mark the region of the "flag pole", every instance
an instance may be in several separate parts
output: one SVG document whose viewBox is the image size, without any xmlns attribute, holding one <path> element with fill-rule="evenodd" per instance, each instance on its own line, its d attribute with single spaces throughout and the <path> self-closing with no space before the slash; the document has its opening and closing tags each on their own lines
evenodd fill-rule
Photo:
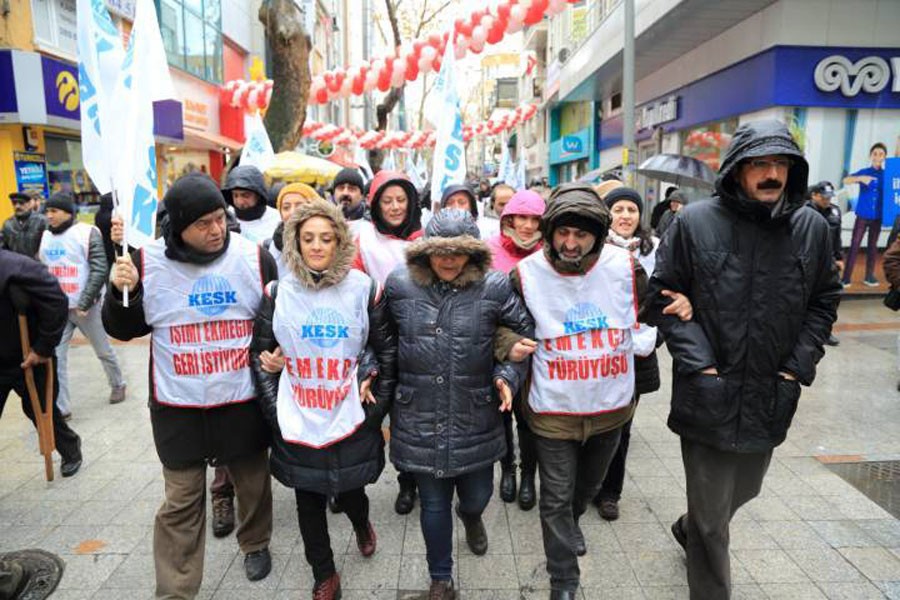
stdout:
<svg viewBox="0 0 900 600">
<path fill-rule="evenodd" d="M 125 219 L 124 215 L 121 214 L 118 196 L 114 181 L 111 179 L 111 191 L 116 212 L 122 217 L 123 225 L 122 252 L 122 257 L 128 256 L 128 244 L 127 240 L 128 224 Z M 123 305 L 125 308 L 129 308 L 129 289 L 127 285 L 123 288 Z"/>
</svg>

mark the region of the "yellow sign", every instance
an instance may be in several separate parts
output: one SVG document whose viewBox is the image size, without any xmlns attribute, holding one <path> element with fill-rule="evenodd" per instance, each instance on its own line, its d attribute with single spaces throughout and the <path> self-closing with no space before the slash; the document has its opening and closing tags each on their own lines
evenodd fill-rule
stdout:
<svg viewBox="0 0 900 600">
<path fill-rule="evenodd" d="M 73 111 L 77 109 L 79 105 L 79 85 L 73 74 L 68 71 L 60 71 L 57 76 L 55 84 L 58 94 L 59 103 L 64 106 L 66 110 Z"/>
</svg>

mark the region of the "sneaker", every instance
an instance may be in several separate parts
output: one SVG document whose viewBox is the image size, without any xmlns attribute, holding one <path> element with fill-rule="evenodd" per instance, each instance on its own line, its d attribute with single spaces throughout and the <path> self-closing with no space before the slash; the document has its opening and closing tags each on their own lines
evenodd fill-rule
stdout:
<svg viewBox="0 0 900 600">
<path fill-rule="evenodd" d="M 60 470 L 62 477 L 70 477 L 74 475 L 79 471 L 83 461 L 82 455 L 80 451 L 72 457 L 64 458 L 61 460 Z"/>
<path fill-rule="evenodd" d="M 109 404 L 116 404 L 120 403 L 124 401 L 126 397 L 126 385 L 122 385 L 112 389 L 109 399 Z"/>
<path fill-rule="evenodd" d="M 235 519 L 234 502 L 233 497 L 227 496 L 213 496 L 212 501 L 212 511 L 213 515 L 212 522 L 213 533 L 215 537 L 220 538 L 227 536 L 233 531 L 235 524 Z"/>
<path fill-rule="evenodd" d="M 873 278 L 866 278 L 863 282 L 865 286 L 872 287 L 877 287 L 881 284 L 880 283 L 877 279 Z"/>
<path fill-rule="evenodd" d="M 611 499 L 603 499 L 599 502 L 598 509 L 599 514 L 604 520 L 611 521 L 616 521 L 619 517 L 618 501 Z"/>
<path fill-rule="evenodd" d="M 453 580 L 449 579 L 450 580 L 432 580 L 427 597 L 428 600 L 455 600 L 456 596 Z"/>
<path fill-rule="evenodd" d="M 338 573 L 334 573 L 327 579 L 321 582 L 316 583 L 313 589 L 313 600 L 340 600 L 342 596 L 340 578 Z"/>
<path fill-rule="evenodd" d="M 845 289 L 849 288 L 852 284 L 849 282 L 842 281 L 841 284 L 844 289 Z"/>
<path fill-rule="evenodd" d="M 257 581 L 265 578 L 271 572 L 271 556 L 267 547 L 263 549 L 245 554 L 244 563 L 246 576 L 249 581 Z"/>
</svg>

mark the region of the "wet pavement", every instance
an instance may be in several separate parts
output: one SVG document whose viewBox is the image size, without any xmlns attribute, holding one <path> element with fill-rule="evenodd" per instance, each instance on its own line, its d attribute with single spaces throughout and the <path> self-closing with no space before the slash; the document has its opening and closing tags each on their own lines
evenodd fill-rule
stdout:
<svg viewBox="0 0 900 600">
<path fill-rule="evenodd" d="M 731 530 L 734 598 L 837 599 L 900 598 L 900 521 L 828 467 L 830 463 L 900 460 L 900 401 L 897 347 L 900 320 L 874 299 L 844 301 L 837 330 L 841 346 L 828 349 L 814 387 L 805 390 L 788 439 L 776 452 L 761 495 L 737 513 Z M 0 425 L 0 552 L 36 546 L 59 554 L 67 563 L 66 573 L 53 599 L 151 599 L 154 579 L 151 549 L 151 521 L 163 497 L 161 473 L 150 430 L 147 405 L 147 341 L 116 346 L 130 386 L 126 403 L 110 406 L 103 370 L 87 345 L 75 344 L 71 351 L 74 427 L 83 438 L 84 466 L 74 478 L 60 479 L 45 483 L 35 433 L 11 397 Z M 581 561 L 584 598 L 661 599 L 688 598 L 683 553 L 669 534 L 669 525 L 686 507 L 678 438 L 666 428 L 670 359 L 662 357 L 664 389 L 642 398 L 633 430 L 620 520 L 607 524 L 592 511 L 582 521 L 589 552 Z M 365 560 L 357 552 L 346 517 L 329 514 L 333 544 L 346 598 L 420 598 L 428 584 L 424 545 L 418 523 L 418 509 L 405 518 L 393 514 L 394 474 L 390 467 L 370 489 L 372 520 L 378 533 L 378 552 Z M 456 523 L 455 577 L 462 598 L 505 600 L 548 597 L 538 513 L 503 504 L 495 495 L 484 516 L 491 544 L 485 557 L 474 557 L 463 542 L 460 522 Z M 272 574 L 260 583 L 247 582 L 235 540 L 208 537 L 202 599 L 309 598 L 312 585 L 311 572 L 304 560 L 291 491 L 274 482 L 275 519 Z"/>
</svg>

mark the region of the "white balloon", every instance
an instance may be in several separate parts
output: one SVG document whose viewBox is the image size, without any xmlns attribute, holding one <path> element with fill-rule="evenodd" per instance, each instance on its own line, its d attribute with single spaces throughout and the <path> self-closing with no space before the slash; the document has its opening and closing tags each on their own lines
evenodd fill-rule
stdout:
<svg viewBox="0 0 900 600">
<path fill-rule="evenodd" d="M 549 0 L 548 8 L 548 12 L 551 16 L 559 13 L 563 11 L 566 5 L 566 0 Z"/>
<path fill-rule="evenodd" d="M 483 26 L 479 25 L 472 29 L 471 41 L 483 46 L 487 36 L 487 32 Z"/>
<path fill-rule="evenodd" d="M 351 94 L 352 82 L 352 77 L 346 76 L 343 81 L 340 90 L 340 96 L 348 96 Z"/>
<path fill-rule="evenodd" d="M 471 45 L 471 49 L 472 49 L 474 53 L 478 53 L 482 51 L 484 47 L 485 43 L 484 41 L 474 40 L 474 38 Z"/>
<path fill-rule="evenodd" d="M 378 79 L 378 72 L 374 70 L 371 70 L 367 72 L 365 80 L 364 88 L 366 91 L 370 91 L 376 87 Z"/>
<path fill-rule="evenodd" d="M 486 32 L 489 32 L 493 28 L 494 24 L 494 17 L 490 15 L 487 15 L 481 18 L 480 26 L 483 27 Z"/>
<path fill-rule="evenodd" d="M 431 68 L 432 61 L 422 56 L 418 62 L 418 67 L 420 72 L 428 72 Z"/>
<path fill-rule="evenodd" d="M 421 55 L 422 58 L 428 58 L 429 62 L 434 60 L 437 55 L 437 51 L 432 45 L 427 45 L 422 48 Z"/>
<path fill-rule="evenodd" d="M 521 23 L 524 22 L 527 10 L 522 4 L 514 5 L 510 10 L 510 22 L 517 21 Z"/>
<path fill-rule="evenodd" d="M 456 44 L 454 53 L 457 60 L 461 60 L 465 58 L 467 51 L 466 44 L 462 43 L 462 38 L 458 39 Z"/>
<path fill-rule="evenodd" d="M 533 2 L 532 0 L 519 0 L 518 4 L 526 11 L 532 6 Z"/>
<path fill-rule="evenodd" d="M 515 33 L 520 31 L 523 29 L 524 25 L 523 21 L 514 19 L 511 17 L 508 23 L 507 29 L 507 33 Z"/>
</svg>

